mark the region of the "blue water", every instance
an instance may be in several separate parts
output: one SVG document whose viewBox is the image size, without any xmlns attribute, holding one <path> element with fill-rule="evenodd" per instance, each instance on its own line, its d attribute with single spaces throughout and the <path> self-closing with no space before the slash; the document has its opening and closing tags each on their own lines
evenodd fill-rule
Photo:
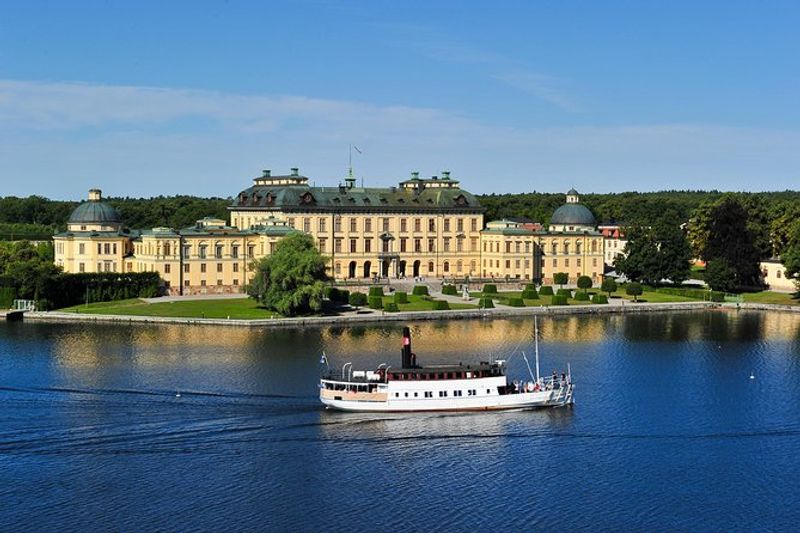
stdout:
<svg viewBox="0 0 800 533">
<path fill-rule="evenodd" d="M 365 368 L 399 359 L 399 325 L 274 331 L 201 327 L 0 323 L 0 530 L 314 530 L 318 531 L 411 530 L 472 530 L 572 528 L 658 530 L 796 530 L 800 514 L 800 315 L 710 310 L 696 313 L 542 319 L 542 370 L 562 370 L 569 361 L 576 383 L 576 406 L 543 411 L 454 415 L 373 415 L 326 412 L 315 399 L 320 353 L 324 350 L 335 367 L 349 360 Z M 510 374 L 527 375 L 521 351 L 532 354 L 532 323 L 529 319 L 415 324 L 414 349 L 422 363 L 477 361 L 493 356 L 509 358 Z"/>
</svg>

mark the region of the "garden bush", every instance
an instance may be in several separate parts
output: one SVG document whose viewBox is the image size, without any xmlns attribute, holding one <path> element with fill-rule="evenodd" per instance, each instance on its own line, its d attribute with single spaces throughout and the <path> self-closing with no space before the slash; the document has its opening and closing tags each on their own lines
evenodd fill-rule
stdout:
<svg viewBox="0 0 800 533">
<path fill-rule="evenodd" d="M 432 301 L 433 305 L 433 309 L 436 310 L 449 310 L 450 308 L 449 304 L 447 301 L 439 300 L 434 300 Z"/>
<path fill-rule="evenodd" d="M 576 292 L 574 299 L 577 301 L 589 301 L 590 297 L 588 293 L 584 292 Z"/>
<path fill-rule="evenodd" d="M 383 288 L 381 287 L 370 287 L 369 290 L 369 296 L 372 297 L 383 297 L 384 295 Z"/>
<path fill-rule="evenodd" d="M 389 312 L 395 312 L 399 311 L 398 305 L 396 303 L 392 302 L 387 302 L 384 307 L 384 311 Z"/>
<path fill-rule="evenodd" d="M 383 300 L 381 296 L 369 296 L 368 301 L 369 307 L 372 309 L 382 309 L 383 305 Z"/>
<path fill-rule="evenodd" d="M 325 290 L 325 297 L 331 301 L 337 303 L 347 303 L 349 300 L 349 296 L 350 294 L 348 290 L 344 290 L 333 287 L 327 287 Z"/>
<path fill-rule="evenodd" d="M 495 307 L 492 299 L 487 297 L 484 297 L 479 299 L 478 304 L 479 308 L 493 308 Z"/>
<path fill-rule="evenodd" d="M 604 294 L 597 294 L 593 295 L 592 300 L 591 300 L 593 304 L 606 304 L 608 303 L 608 299 L 606 295 Z"/>
<path fill-rule="evenodd" d="M 394 297 L 394 303 L 397 304 L 404 304 L 408 303 L 408 299 L 407 294 L 406 292 L 395 292 Z"/>
<path fill-rule="evenodd" d="M 486 294 L 496 294 L 498 293 L 497 286 L 494 284 L 488 284 L 484 285 L 482 293 Z"/>
<path fill-rule="evenodd" d="M 567 297 L 562 294 L 558 294 L 553 296 L 552 301 L 552 305 L 567 305 Z"/>
<path fill-rule="evenodd" d="M 522 298 L 513 297 L 508 300 L 507 304 L 510 306 L 515 307 L 523 307 L 525 306 L 524 302 Z"/>
<path fill-rule="evenodd" d="M 12 307 L 15 297 L 16 293 L 14 287 L 0 287 L 0 309 L 7 309 Z"/>
<path fill-rule="evenodd" d="M 442 294 L 445 295 L 457 295 L 458 293 L 456 288 L 455 285 L 447 284 L 449 285 L 443 285 L 442 290 Z"/>
<path fill-rule="evenodd" d="M 367 304 L 367 298 L 366 294 L 359 292 L 351 292 L 348 300 L 350 305 L 356 307 L 363 306 Z"/>
<path fill-rule="evenodd" d="M 536 285 L 532 283 L 528 283 L 530 284 L 526 284 L 523 290 L 526 291 L 533 290 L 531 291 L 536 291 Z"/>
<path fill-rule="evenodd" d="M 521 297 L 524 299 L 529 299 L 527 300 L 535 299 L 539 299 L 539 295 L 535 289 L 529 289 L 527 288 L 522 292 Z"/>
<path fill-rule="evenodd" d="M 427 295 L 429 294 L 428 287 L 425 285 L 417 285 L 413 287 L 412 294 L 415 295 L 420 296 Z"/>
<path fill-rule="evenodd" d="M 542 296 L 553 296 L 554 292 L 552 286 L 542 286 L 539 290 L 539 294 Z"/>
<path fill-rule="evenodd" d="M 572 296 L 571 290 L 562 288 L 558 289 L 556 294 L 559 295 L 563 296 L 567 298 L 571 298 Z"/>
</svg>

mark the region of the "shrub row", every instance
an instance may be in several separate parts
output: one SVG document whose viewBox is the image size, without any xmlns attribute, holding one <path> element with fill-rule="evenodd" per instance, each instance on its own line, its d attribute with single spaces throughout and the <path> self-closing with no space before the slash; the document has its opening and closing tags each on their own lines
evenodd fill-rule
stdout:
<svg viewBox="0 0 800 533">
<path fill-rule="evenodd" d="M 542 286 L 539 290 L 539 294 L 542 296 L 553 296 L 554 292 L 552 286 Z"/>
<path fill-rule="evenodd" d="M 567 305 L 567 298 L 565 295 L 561 294 L 557 294 L 552 297 L 552 305 Z"/>
<path fill-rule="evenodd" d="M 384 311 L 389 312 L 395 312 L 399 311 L 399 309 L 397 303 L 393 302 L 387 302 L 384 307 Z"/>
<path fill-rule="evenodd" d="M 539 295 L 535 288 L 531 289 L 526 287 L 526 289 L 522 292 L 521 297 L 524 299 L 532 300 L 533 299 L 539 299 Z"/>
<path fill-rule="evenodd" d="M 450 309 L 449 304 L 447 301 L 441 300 L 433 300 L 432 302 L 433 306 L 433 310 L 448 310 Z"/>
<path fill-rule="evenodd" d="M 397 304 L 404 304 L 408 303 L 408 299 L 407 294 L 408 293 L 399 291 L 394 293 L 394 303 Z"/>
<path fill-rule="evenodd" d="M 599 294 L 594 294 L 592 298 L 592 303 L 595 304 L 608 304 L 608 299 L 606 295 L 597 293 Z"/>
<path fill-rule="evenodd" d="M 485 284 L 483 288 L 483 294 L 496 294 L 498 293 L 497 286 L 494 284 Z"/>
<path fill-rule="evenodd" d="M 479 299 L 478 304 L 479 308 L 494 308 L 494 304 L 492 299 L 488 297 L 483 297 Z"/>
<path fill-rule="evenodd" d="M 369 296 L 368 299 L 368 306 L 372 309 L 382 309 L 383 307 L 383 298 L 380 296 Z"/>
<path fill-rule="evenodd" d="M 579 301 L 589 301 L 590 299 L 589 294 L 585 292 L 580 292 L 579 290 L 574 296 L 574 300 Z"/>
<path fill-rule="evenodd" d="M 572 297 L 572 293 L 570 289 L 561 288 L 557 290 L 556 295 L 565 296 L 566 298 L 570 298 Z"/>
<path fill-rule="evenodd" d="M 523 298 L 519 298 L 513 297 L 508 300 L 507 305 L 511 306 L 512 307 L 525 307 L 524 303 Z"/>
<path fill-rule="evenodd" d="M 349 296 L 349 303 L 351 306 L 358 307 L 363 306 L 367 304 L 367 295 L 363 293 L 359 292 L 352 292 Z"/>
<path fill-rule="evenodd" d="M 371 287 L 370 286 L 368 295 L 371 297 L 383 297 L 384 295 L 383 288 L 381 287 Z"/>
<path fill-rule="evenodd" d="M 649 287 L 646 289 L 661 293 L 703 300 L 709 300 L 715 302 L 723 302 L 725 295 L 723 292 L 715 291 L 709 291 L 702 289 L 688 288 L 666 287 L 653 288 Z"/>
</svg>

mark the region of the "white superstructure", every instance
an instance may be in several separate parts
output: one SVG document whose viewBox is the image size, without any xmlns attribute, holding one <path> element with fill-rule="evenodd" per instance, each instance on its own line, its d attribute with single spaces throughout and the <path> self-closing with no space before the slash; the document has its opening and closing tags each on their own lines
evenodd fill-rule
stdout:
<svg viewBox="0 0 800 533">
<path fill-rule="evenodd" d="M 508 382 L 505 361 L 490 363 L 467 364 L 425 367 L 417 366 L 415 354 L 411 353 L 410 334 L 408 328 L 404 328 L 402 357 L 403 361 L 402 368 L 395 369 L 383 364 L 373 371 L 353 371 L 350 363 L 345 364 L 340 373 L 328 375 L 320 380 L 320 399 L 327 407 L 347 411 L 397 412 L 414 411 L 475 411 L 537 408 L 567 405 L 573 402 L 573 385 L 570 373 L 543 378 L 538 376 L 538 349 L 537 354 L 537 376 L 531 376 L 531 380 Z"/>
</svg>

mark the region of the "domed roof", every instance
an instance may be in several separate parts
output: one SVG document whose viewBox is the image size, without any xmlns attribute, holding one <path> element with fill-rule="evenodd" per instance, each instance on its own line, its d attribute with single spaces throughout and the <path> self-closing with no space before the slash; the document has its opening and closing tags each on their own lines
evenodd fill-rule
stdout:
<svg viewBox="0 0 800 533">
<path fill-rule="evenodd" d="M 571 203 L 560 206 L 553 214 L 549 223 L 559 225 L 576 225 L 595 226 L 596 222 L 595 218 L 591 211 L 583 205 L 576 203 Z"/>
<path fill-rule="evenodd" d="M 68 220 L 68 224 L 102 224 L 106 225 L 121 224 L 122 220 L 118 211 L 109 205 L 99 200 L 90 200 L 82 203 L 73 211 Z"/>
</svg>

